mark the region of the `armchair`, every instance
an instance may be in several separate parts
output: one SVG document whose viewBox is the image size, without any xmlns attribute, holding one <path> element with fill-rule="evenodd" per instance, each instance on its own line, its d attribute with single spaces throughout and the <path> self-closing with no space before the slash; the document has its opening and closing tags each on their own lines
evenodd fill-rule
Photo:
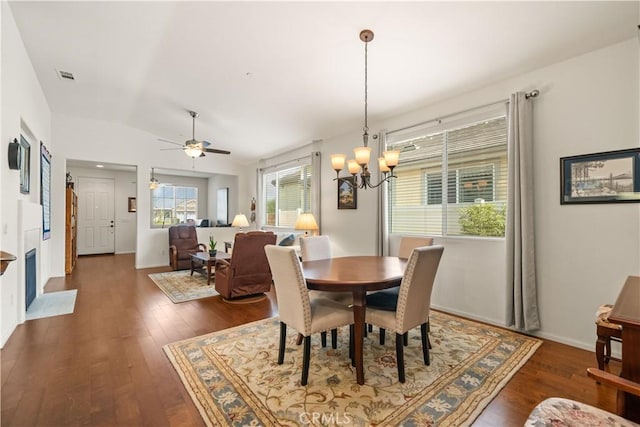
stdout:
<svg viewBox="0 0 640 427">
<path fill-rule="evenodd" d="M 198 243 L 197 233 L 195 226 L 187 225 L 178 225 L 169 227 L 169 258 L 170 264 L 173 270 L 189 269 L 191 265 L 191 254 L 198 252 L 203 252 L 207 251 L 206 245 Z"/>
<path fill-rule="evenodd" d="M 269 244 L 274 245 L 276 241 L 276 236 L 273 232 L 252 231 L 245 233 L 239 233 L 235 235 L 231 260 L 217 260 L 215 270 L 215 290 L 226 299 L 232 299 L 267 292 L 271 289 L 272 277 L 264 247 Z"/>
<path fill-rule="evenodd" d="M 637 419 L 628 419 L 621 402 L 625 393 L 640 397 L 640 384 L 595 368 L 588 368 L 587 375 L 599 382 L 618 389 L 618 411 L 617 415 L 583 403 L 563 398 L 548 398 L 541 402 L 533 409 L 524 425 L 526 427 L 553 426 L 604 426 L 639 427 L 640 425 L 636 423 Z"/>
</svg>

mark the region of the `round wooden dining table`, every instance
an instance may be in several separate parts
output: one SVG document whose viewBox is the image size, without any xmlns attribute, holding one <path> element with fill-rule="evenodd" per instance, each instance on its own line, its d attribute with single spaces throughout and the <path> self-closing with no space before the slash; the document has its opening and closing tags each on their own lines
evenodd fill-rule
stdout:
<svg viewBox="0 0 640 427">
<path fill-rule="evenodd" d="M 379 256 L 348 256 L 321 260 L 303 262 L 302 266 L 308 289 L 330 292 L 352 292 L 353 296 L 354 330 L 354 356 L 356 368 L 356 376 L 358 384 L 364 385 L 363 346 L 366 304 L 366 295 L 368 291 L 380 290 L 398 286 L 402 280 L 407 260 L 395 257 Z"/>
</svg>

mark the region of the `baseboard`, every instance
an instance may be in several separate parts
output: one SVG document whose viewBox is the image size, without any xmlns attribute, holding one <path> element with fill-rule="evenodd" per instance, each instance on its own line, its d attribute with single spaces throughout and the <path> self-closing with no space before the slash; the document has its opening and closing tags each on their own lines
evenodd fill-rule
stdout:
<svg viewBox="0 0 640 427">
<path fill-rule="evenodd" d="M 528 333 L 528 335 L 556 342 L 578 348 L 587 351 L 595 353 L 595 336 L 593 342 L 583 342 L 543 331 L 536 331 Z M 513 330 L 514 331 L 519 332 L 517 329 L 508 327 L 502 322 L 496 320 L 457 310 L 446 307 L 432 305 L 431 307 L 436 310 L 456 315 L 470 319 Z M 614 345 L 612 349 L 612 356 L 615 358 L 621 358 L 621 351 Z"/>
</svg>

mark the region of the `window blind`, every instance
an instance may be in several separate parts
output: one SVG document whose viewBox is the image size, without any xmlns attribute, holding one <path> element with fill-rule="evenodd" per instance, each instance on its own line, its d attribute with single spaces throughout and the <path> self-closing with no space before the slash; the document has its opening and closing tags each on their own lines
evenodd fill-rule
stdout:
<svg viewBox="0 0 640 427">
<path fill-rule="evenodd" d="M 389 232 L 408 234 L 504 236 L 504 214 L 506 205 L 507 155 L 507 117 L 503 114 L 478 121 L 461 122 L 432 129 L 413 130 L 407 133 L 407 139 L 396 134 L 388 146 L 401 151 L 399 164 L 394 171 L 397 176 L 388 187 L 388 216 Z"/>
</svg>

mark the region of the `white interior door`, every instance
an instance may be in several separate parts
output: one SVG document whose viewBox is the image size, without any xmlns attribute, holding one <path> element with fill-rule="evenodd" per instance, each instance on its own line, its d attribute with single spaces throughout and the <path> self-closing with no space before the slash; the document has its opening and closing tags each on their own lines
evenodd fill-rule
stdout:
<svg viewBox="0 0 640 427">
<path fill-rule="evenodd" d="M 114 192 L 115 186 L 113 179 L 106 178 L 79 177 L 78 182 L 78 255 L 114 253 L 115 249 Z"/>
</svg>

